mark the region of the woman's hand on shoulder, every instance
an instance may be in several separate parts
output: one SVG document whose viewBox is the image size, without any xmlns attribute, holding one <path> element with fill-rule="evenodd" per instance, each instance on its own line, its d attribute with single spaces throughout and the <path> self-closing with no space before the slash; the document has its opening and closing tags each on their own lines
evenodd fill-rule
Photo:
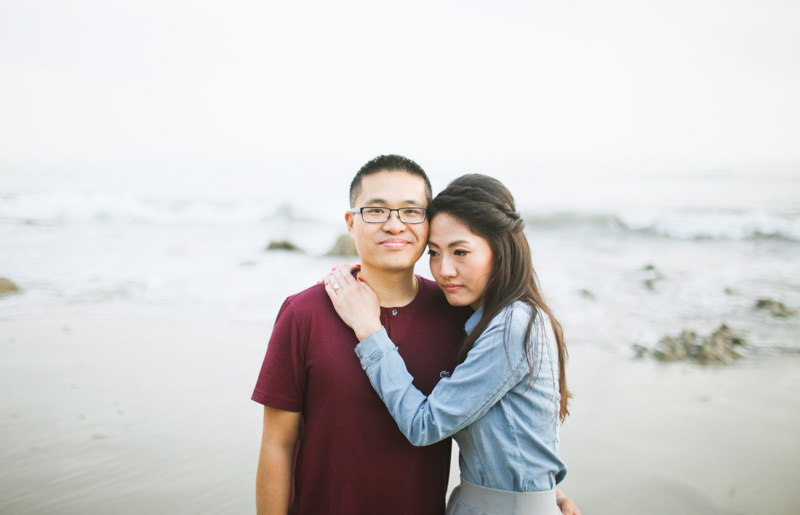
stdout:
<svg viewBox="0 0 800 515">
<path fill-rule="evenodd" d="M 377 295 L 366 283 L 359 279 L 354 278 L 351 272 L 340 267 L 333 270 L 324 280 L 325 290 L 330 298 L 337 313 L 346 324 L 353 329 L 357 337 L 361 341 L 381 328 L 380 315 L 380 307 Z"/>
</svg>

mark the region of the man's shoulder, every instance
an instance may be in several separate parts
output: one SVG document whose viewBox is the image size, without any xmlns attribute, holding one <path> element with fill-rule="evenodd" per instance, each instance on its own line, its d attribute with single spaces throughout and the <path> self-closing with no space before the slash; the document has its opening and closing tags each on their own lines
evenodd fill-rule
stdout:
<svg viewBox="0 0 800 515">
<path fill-rule="evenodd" d="M 284 302 L 280 312 L 289 310 L 295 315 L 310 315 L 333 310 L 331 302 L 322 284 L 316 284 L 306 289 L 287 297 Z"/>
</svg>

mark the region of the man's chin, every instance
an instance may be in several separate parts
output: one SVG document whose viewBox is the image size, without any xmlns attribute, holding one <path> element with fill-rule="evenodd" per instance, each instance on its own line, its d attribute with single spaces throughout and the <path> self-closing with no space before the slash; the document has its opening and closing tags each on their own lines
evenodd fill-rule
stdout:
<svg viewBox="0 0 800 515">
<path fill-rule="evenodd" d="M 376 260 L 373 264 L 376 268 L 396 272 L 398 271 L 413 270 L 418 259 L 413 259 L 408 256 L 401 256 L 385 256 L 384 259 Z"/>
</svg>

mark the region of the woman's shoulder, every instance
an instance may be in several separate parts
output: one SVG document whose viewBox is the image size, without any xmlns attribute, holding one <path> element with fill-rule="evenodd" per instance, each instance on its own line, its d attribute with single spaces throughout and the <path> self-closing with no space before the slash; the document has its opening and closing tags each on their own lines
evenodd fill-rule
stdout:
<svg viewBox="0 0 800 515">
<path fill-rule="evenodd" d="M 521 337 L 527 334 L 530 324 L 531 318 L 535 316 L 533 325 L 543 327 L 546 332 L 550 326 L 550 320 L 547 314 L 541 310 L 523 301 L 515 301 L 502 309 L 490 324 L 490 327 L 502 328 L 507 332 Z"/>
<path fill-rule="evenodd" d="M 530 319 L 534 312 L 532 307 L 527 303 L 520 301 L 516 301 L 504 307 L 498 314 L 492 322 L 505 325 L 509 324 L 514 325 L 524 325 L 526 328 Z"/>
</svg>

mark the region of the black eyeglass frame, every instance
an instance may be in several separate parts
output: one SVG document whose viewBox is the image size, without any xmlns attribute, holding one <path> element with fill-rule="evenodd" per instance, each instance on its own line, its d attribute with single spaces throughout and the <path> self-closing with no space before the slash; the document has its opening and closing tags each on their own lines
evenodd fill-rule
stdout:
<svg viewBox="0 0 800 515">
<path fill-rule="evenodd" d="M 396 211 L 397 212 L 399 221 L 405 224 L 416 224 L 423 223 L 427 218 L 427 209 L 419 207 L 407 207 L 394 209 L 378 206 L 366 206 L 359 208 L 353 208 L 349 210 L 350 213 L 355 214 L 360 214 L 362 219 L 366 223 L 385 223 L 389 221 L 391 217 L 391 212 Z M 381 221 L 370 221 L 365 219 L 363 211 L 365 209 L 377 209 L 388 210 L 388 213 L 385 219 Z M 403 210 L 411 210 L 422 211 L 424 217 L 419 221 L 405 221 L 401 213 Z"/>
</svg>

